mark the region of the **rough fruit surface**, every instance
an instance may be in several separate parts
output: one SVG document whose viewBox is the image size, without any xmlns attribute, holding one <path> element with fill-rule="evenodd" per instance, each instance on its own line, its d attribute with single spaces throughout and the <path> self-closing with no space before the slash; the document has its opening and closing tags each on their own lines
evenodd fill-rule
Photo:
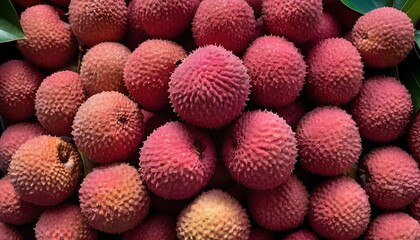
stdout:
<svg viewBox="0 0 420 240">
<path fill-rule="evenodd" d="M 414 158 L 420 163 L 420 112 L 418 112 L 415 116 L 411 124 L 409 132 L 408 141 L 409 148 Z"/>
<path fill-rule="evenodd" d="M 365 81 L 359 94 L 355 99 L 351 107 L 351 113 L 359 128 L 361 136 L 369 140 L 379 142 L 389 142 L 398 138 L 404 133 L 409 122 L 413 109 L 411 97 L 408 91 L 403 84 L 393 77 L 380 76 L 376 76 Z"/>
<path fill-rule="evenodd" d="M 221 47 L 211 45 L 205 47 L 199 48 L 189 55 L 175 70 L 170 79 L 169 86 L 170 101 L 176 113 L 186 121 L 197 126 L 207 128 L 218 128 L 230 122 L 242 112 L 249 94 L 250 84 L 250 80 L 246 68 L 240 59 L 228 51 Z"/>
<path fill-rule="evenodd" d="M 122 240 L 177 240 L 176 231 L 176 223 L 175 219 L 169 216 L 165 215 L 153 215 L 143 220 L 139 225 L 132 229 L 122 234 Z"/>
<path fill-rule="evenodd" d="M 403 12 L 394 8 L 388 7 L 383 7 L 371 11 L 358 19 L 353 28 L 352 33 L 352 37 L 353 43 L 360 53 L 366 65 L 373 68 L 384 68 L 393 66 L 401 62 L 410 52 L 414 45 L 414 27 L 409 17 Z"/>
<path fill-rule="evenodd" d="M 147 139 L 141 149 L 140 160 L 140 169 L 143 178 L 147 186 L 151 191 L 160 196 L 169 199 L 186 199 L 200 192 L 208 182 L 215 170 L 216 158 L 216 153 L 212 141 L 206 133 L 194 127 L 188 126 L 178 122 L 170 122 L 155 130 Z"/>
<path fill-rule="evenodd" d="M 43 135 L 29 140 L 22 145 L 13 155 L 9 170 L 10 181 L 15 189 L 21 196 L 23 200 L 42 206 L 49 206 L 58 204 L 69 197 L 77 187 L 82 176 L 82 162 L 76 148 L 71 144 L 57 137 Z"/>
<path fill-rule="evenodd" d="M 318 240 L 318 237 L 312 232 L 308 230 L 303 229 L 289 234 L 282 239 L 285 240 Z"/>
<path fill-rule="evenodd" d="M 336 38 L 341 36 L 341 28 L 340 24 L 336 18 L 330 13 L 326 11 L 324 11 L 321 17 L 321 19 L 308 41 L 304 43 L 307 46 L 313 46 L 319 42 L 325 39 L 332 38 Z"/>
<path fill-rule="evenodd" d="M 111 42 L 98 43 L 93 47 L 84 55 L 80 70 L 80 75 L 82 82 L 83 88 L 88 96 L 90 96 L 105 91 L 115 91 L 126 94 L 127 90 L 124 84 L 123 75 L 123 70 L 126 62 L 131 52 L 127 47 L 119 43 Z"/>
<path fill-rule="evenodd" d="M 223 159 L 227 168 L 234 179 L 245 186 L 256 190 L 268 189 L 276 187 L 285 182 L 290 175 L 296 162 L 297 154 L 297 143 L 293 131 L 282 118 L 272 112 L 262 111 L 245 112 L 233 125 L 230 130 L 226 133 L 223 146 Z"/>
<path fill-rule="evenodd" d="M 203 193 L 199 196 L 186 208 L 182 211 L 178 218 L 177 225 L 177 235 L 180 240 L 200 239 L 215 240 L 221 239 L 230 240 L 245 240 L 249 239 L 250 231 L 250 223 L 246 212 L 237 201 L 228 194 L 219 190 L 212 190 Z"/>
<path fill-rule="evenodd" d="M 322 0 L 265 0 L 263 3 L 262 11 L 264 23 L 268 32 L 274 35 L 278 35 L 283 36 L 294 42 L 301 43 L 309 39 L 321 20 L 322 14 Z"/>
<path fill-rule="evenodd" d="M 274 110 L 274 112 L 286 121 L 289 126 L 293 129 L 297 129 L 296 128 L 301 118 L 306 114 L 307 110 L 305 106 L 301 100 L 300 99 L 296 99 L 296 100 L 289 104 L 278 108 Z"/>
<path fill-rule="evenodd" d="M 389 239 L 414 240 L 420 239 L 420 223 L 408 215 L 404 213 L 398 212 L 393 213 L 386 213 L 379 216 L 372 222 L 368 230 L 365 238 L 366 240 Z"/>
<path fill-rule="evenodd" d="M 296 138 L 298 142 L 298 146 L 301 165 L 309 172 L 322 175 L 329 176 L 344 174 L 358 159 L 362 151 L 361 139 L 356 124 L 350 115 L 340 108 L 334 107 L 318 107 L 304 116 L 299 123 L 296 132 Z"/>
<path fill-rule="evenodd" d="M 252 89 L 250 97 L 251 101 L 262 107 L 279 107 L 289 104 L 294 101 L 302 89 L 305 81 L 306 71 L 306 65 L 304 60 L 298 49 L 290 42 L 283 38 L 274 36 L 264 36 L 255 40 L 247 50 L 243 57 L 243 61 L 247 69 L 250 76 Z"/>
<path fill-rule="evenodd" d="M 10 240 L 23 240 L 25 239 L 23 235 L 16 226 L 4 223 L 5 222 L 0 222 L 0 236 L 4 237 L 3 238 L 3 239 Z"/>
<path fill-rule="evenodd" d="M 71 133 L 73 120 L 79 107 L 86 99 L 86 97 L 82 87 L 81 80 L 79 74 L 71 71 L 59 71 L 44 79 L 36 93 L 35 104 L 36 115 L 41 125 L 51 134 L 58 136 L 64 135 L 69 136 Z"/>
<path fill-rule="evenodd" d="M 47 131 L 41 127 L 38 123 L 27 123 L 23 122 L 21 123 L 15 124 L 8 127 L 6 129 L 2 134 L 0 140 L 0 170 L 6 173 L 13 155 L 20 146 L 28 140 L 33 138 L 39 136 L 47 134 Z"/>
<path fill-rule="evenodd" d="M 24 12 L 22 12 L 20 20 L 26 39 L 18 40 L 17 45 L 22 54 L 27 61 L 39 67 L 49 69 L 53 69 L 65 66 L 73 57 L 76 51 L 77 43 L 68 24 L 60 19 L 59 11 L 52 6 L 48 5 L 37 5 L 26 9 Z"/>
<path fill-rule="evenodd" d="M 124 38 L 124 42 L 127 47 L 131 50 L 133 51 L 137 48 L 139 44 L 148 39 L 149 37 L 141 24 L 140 17 L 137 11 L 138 8 L 136 4 L 140 3 L 142 2 L 137 0 L 133 0 L 129 2 L 128 7 L 127 29 Z"/>
<path fill-rule="evenodd" d="M 85 153 L 94 161 L 100 163 L 110 163 L 121 162 L 125 160 L 138 149 L 143 136 L 144 128 L 143 115 L 135 103 L 123 94 L 116 92 L 103 92 L 92 96 L 84 103 L 80 107 L 74 119 L 72 127 L 73 129 L 72 133 L 76 146 Z"/>
<path fill-rule="evenodd" d="M 252 8 L 243 0 L 202 0 L 194 17 L 192 24 L 192 30 L 195 41 L 198 46 L 215 45 L 221 46 L 234 53 L 239 53 L 248 46 L 256 34 L 256 20 Z"/>
<path fill-rule="evenodd" d="M 131 96 L 144 108 L 153 111 L 159 111 L 169 106 L 169 94 L 168 92 L 170 76 L 177 66 L 177 62 L 183 60 L 187 55 L 186 51 L 179 45 L 171 41 L 154 39 L 146 41 L 139 45 L 133 53 L 129 57 L 124 69 L 124 81 Z"/>
<path fill-rule="evenodd" d="M 386 209 L 397 209 L 407 205 L 419 196 L 420 196 L 420 171 L 417 162 L 406 152 L 398 147 L 388 146 L 371 151 L 368 155 L 365 156 L 363 165 L 362 166 L 363 173 L 365 173 L 365 185 L 364 187 L 372 202 L 378 207 Z"/>
<path fill-rule="evenodd" d="M 274 231 L 283 231 L 297 227 L 303 222 L 308 210 L 309 196 L 303 183 L 294 175 L 292 175 L 281 185 L 273 189 L 258 191 L 251 191 L 248 198 L 248 207 L 253 220 L 259 225 L 266 229 Z"/>
<path fill-rule="evenodd" d="M 94 240 L 98 239 L 96 231 L 87 224 L 83 218 L 80 208 L 76 205 L 72 205 L 64 204 L 47 210 L 43 213 L 36 224 L 35 229 L 35 234 L 37 239 L 61 239 L 84 240 Z"/>
<path fill-rule="evenodd" d="M 370 215 L 370 207 L 368 197 L 362 187 L 349 177 L 340 177 L 326 181 L 320 185 L 312 192 L 309 207 L 308 219 L 311 226 L 317 233 L 324 237 L 334 239 L 352 239 L 356 238 L 362 234 L 368 226 Z"/>
<path fill-rule="evenodd" d="M 149 194 L 141 179 L 140 175 L 136 169 L 126 164 L 117 164 L 96 168 L 86 176 L 79 191 L 80 207 L 84 218 L 90 226 L 101 231 L 109 233 L 120 233 L 129 230 L 138 224 L 147 214 L 150 204 L 150 199 Z"/>
<path fill-rule="evenodd" d="M 128 12 L 126 4 L 124 0 L 71 0 L 69 7 L 69 18 L 71 29 L 78 39 L 85 45 L 91 47 L 101 42 L 111 41 L 118 42 L 124 35 L 127 23 L 127 12 Z"/>
<path fill-rule="evenodd" d="M 44 77 L 37 69 L 25 61 L 21 60 L 12 60 L 0 65 L 0 113 L 2 117 L 15 121 L 21 121 L 31 118 L 35 113 L 35 98 L 36 92 Z"/>
<path fill-rule="evenodd" d="M 307 83 L 305 86 L 308 93 L 315 101 L 325 105 L 340 105 L 346 103 L 356 96 L 362 86 L 363 74 L 363 64 L 360 55 L 355 47 L 347 40 L 340 38 L 330 38 L 322 41 L 313 47 L 307 56 L 308 66 L 308 74 Z"/>
</svg>

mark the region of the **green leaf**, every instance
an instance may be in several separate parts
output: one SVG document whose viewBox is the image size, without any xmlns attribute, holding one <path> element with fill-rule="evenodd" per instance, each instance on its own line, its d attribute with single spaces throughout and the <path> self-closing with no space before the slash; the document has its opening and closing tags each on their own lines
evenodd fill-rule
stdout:
<svg viewBox="0 0 420 240">
<path fill-rule="evenodd" d="M 22 30 L 17 13 L 10 1 L 11 0 L 4 0 L 0 1 L 0 43 L 3 42 L 8 42 L 20 39 L 24 39 L 25 37 Z"/>
<path fill-rule="evenodd" d="M 417 47 L 420 48 L 420 30 L 417 30 L 415 33 L 415 40 L 417 44 Z M 417 48 L 413 48 L 415 49 L 417 54 L 419 57 L 420 58 L 419 50 L 418 52 L 416 49 Z"/>
<path fill-rule="evenodd" d="M 394 0 L 394 2 L 392 6 L 397 9 L 401 10 L 404 5 L 405 4 L 407 4 L 405 3 L 411 0 L 406 1 L 408 0 Z"/>
<path fill-rule="evenodd" d="M 374 9 L 386 6 L 393 6 L 393 0 L 341 0 L 341 2 L 345 4 L 348 7 L 359 13 L 364 14 Z"/>
<path fill-rule="evenodd" d="M 79 154 L 83 163 L 84 169 L 84 176 L 85 176 L 91 172 L 95 166 L 95 163 L 84 153 L 79 150 Z"/>
<path fill-rule="evenodd" d="M 397 66 L 397 77 L 406 87 L 409 91 L 411 95 L 415 111 L 418 111 L 420 108 L 420 67 L 419 69 L 420 63 L 420 57 L 415 53 L 419 51 L 415 46 L 414 49 L 406 59 L 402 63 Z"/>
<path fill-rule="evenodd" d="M 406 0 L 406 1 L 402 8 L 401 7 L 401 11 L 405 12 L 410 18 L 415 25 L 420 18 L 420 1 L 418 0 Z"/>
</svg>

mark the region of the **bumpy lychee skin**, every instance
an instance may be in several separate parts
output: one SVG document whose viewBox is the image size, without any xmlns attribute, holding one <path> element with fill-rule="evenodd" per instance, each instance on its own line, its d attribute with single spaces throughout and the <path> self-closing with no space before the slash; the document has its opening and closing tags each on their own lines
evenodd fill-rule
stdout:
<svg viewBox="0 0 420 240">
<path fill-rule="evenodd" d="M 8 240 L 25 240 L 25 238 L 23 235 L 16 226 L 0 222 L 0 237 L 1 235 L 3 239 Z"/>
<path fill-rule="evenodd" d="M 360 53 L 366 65 L 373 68 L 384 68 L 393 66 L 401 62 L 410 52 L 414 45 L 414 27 L 409 17 L 403 12 L 395 8 L 389 7 L 381 7 L 383 8 L 374 9 L 358 19 L 352 30 L 352 37 L 353 43 Z"/>
<path fill-rule="evenodd" d="M 312 35 L 317 26 L 321 20 L 322 14 L 322 0 L 264 0 L 262 10 L 263 18 L 266 28 L 271 34 L 283 36 L 294 42 L 301 43 L 309 39 Z"/>
<path fill-rule="evenodd" d="M 138 224 L 147 214 L 150 204 L 150 199 L 149 194 L 141 179 L 140 175 L 136 169 L 126 164 L 113 165 L 96 168 L 86 176 L 79 191 L 80 207 L 84 218 L 90 226 L 101 231 L 109 233 L 120 233 L 129 230 Z"/>
<path fill-rule="evenodd" d="M 21 60 L 12 60 L 0 65 L 0 115 L 7 119 L 14 121 L 21 121 L 31 118 L 35 113 L 35 104 L 34 104 L 36 92 L 44 77 L 37 69 L 25 61 Z"/>
<path fill-rule="evenodd" d="M 382 76 L 375 76 L 364 82 L 359 94 L 355 99 L 351 107 L 351 114 L 358 125 L 361 136 L 369 140 L 379 142 L 390 142 L 400 137 L 405 131 L 410 119 L 411 114 L 413 110 L 412 102 L 410 94 L 404 85 L 396 79 L 392 77 Z"/>
<path fill-rule="evenodd" d="M 409 132 L 408 141 L 409 148 L 414 158 L 420 163 L 420 111 L 419 111 L 414 118 L 411 124 Z"/>
<path fill-rule="evenodd" d="M 202 0 L 194 17 L 192 24 L 192 30 L 195 41 L 198 46 L 203 46 L 212 44 L 219 45 L 236 54 L 239 53 L 248 46 L 256 34 L 256 20 L 252 8 L 243 0 Z"/>
<path fill-rule="evenodd" d="M 287 179 L 286 182 L 275 188 L 261 191 L 251 191 L 248 197 L 248 207 L 253 220 L 259 225 L 266 229 L 274 231 L 282 231 L 294 228 L 298 226 L 303 222 L 308 210 L 309 196 L 303 183 L 294 175 L 293 175 Z"/>
<path fill-rule="evenodd" d="M 410 215 L 417 220 L 420 221 L 420 196 L 416 198 L 410 205 Z"/>
<path fill-rule="evenodd" d="M 305 106 L 301 100 L 300 99 L 296 99 L 296 100 L 289 104 L 278 108 L 274 110 L 274 112 L 286 121 L 289 126 L 293 129 L 297 129 L 296 128 L 301 118 L 306 114 L 307 110 Z"/>
<path fill-rule="evenodd" d="M 48 206 L 55 205 L 69 197 L 77 187 L 82 174 L 82 162 L 76 148 L 71 144 L 57 137 L 43 135 L 27 141 L 13 155 L 9 170 L 10 181 L 15 189 L 21 196 L 23 200 L 42 206 Z"/>
<path fill-rule="evenodd" d="M 235 180 L 247 187 L 258 190 L 274 188 L 285 182 L 290 175 L 296 162 L 297 154 L 297 143 L 293 131 L 282 118 L 271 112 L 261 111 L 245 112 L 232 126 L 225 136 L 223 148 L 223 159 L 227 168 Z"/>
<path fill-rule="evenodd" d="M 305 45 L 309 47 L 313 46 L 319 42 L 325 39 L 331 38 L 335 38 L 340 37 L 341 33 L 341 27 L 339 22 L 338 21 L 331 13 L 324 11 L 322 15 L 321 19 L 318 25 L 316 26 L 315 30 L 307 42 L 305 42 Z"/>
<path fill-rule="evenodd" d="M 356 96 L 362 86 L 363 74 L 363 64 L 359 53 L 355 47 L 347 40 L 340 38 L 330 38 L 322 41 L 312 48 L 307 57 L 308 67 L 308 75 L 306 87 L 308 93 L 312 99 L 319 103 L 326 105 L 340 105 L 346 103 Z"/>
<path fill-rule="evenodd" d="M 26 9 L 24 12 L 22 12 L 20 20 L 26 39 L 18 40 L 17 45 L 19 49 L 27 61 L 42 68 L 51 69 L 62 67 L 66 65 L 72 58 L 75 54 L 77 45 L 75 38 L 68 24 L 60 19 L 58 10 L 49 5 L 37 5 Z"/>
<path fill-rule="evenodd" d="M 180 240 L 201 239 L 215 240 L 219 239 L 232 240 L 245 240 L 249 239 L 250 233 L 250 224 L 246 210 L 242 208 L 238 201 L 233 198 L 228 194 L 219 190 L 213 190 L 203 193 L 199 196 L 186 208 L 182 211 L 178 218 L 177 225 L 177 235 Z"/>
<path fill-rule="evenodd" d="M 90 47 L 102 42 L 110 41 L 117 42 L 123 38 L 126 29 L 127 21 L 127 7 L 124 0 L 71 0 L 69 7 L 69 19 L 72 31 L 83 44 Z"/>
<path fill-rule="evenodd" d="M 28 202 L 23 201 L 19 194 L 15 190 L 10 182 L 10 178 L 6 176 L 0 180 L 0 221 L 3 222 L 12 224 L 17 225 L 25 224 L 34 222 L 39 216 L 42 212 L 43 208 Z"/>
<path fill-rule="evenodd" d="M 186 199 L 198 193 L 207 184 L 215 170 L 216 158 L 216 153 L 212 141 L 206 133 L 196 128 L 177 122 L 170 122 L 155 130 L 147 139 L 141 149 L 140 160 L 140 170 L 148 188 L 153 192 L 158 195 L 168 199 Z"/>
<path fill-rule="evenodd" d="M 199 0 L 185 0 L 171 1 L 149 0 L 132 0 L 138 2 L 135 3 L 136 9 L 136 13 L 138 14 L 140 22 L 147 34 L 154 38 L 174 38 L 183 32 L 189 25 L 193 17 L 200 2 Z"/>
<path fill-rule="evenodd" d="M 124 81 L 130 94 L 143 108 L 154 111 L 159 111 L 169 106 L 169 94 L 168 92 L 170 76 L 177 66 L 177 62 L 182 60 L 188 55 L 182 47 L 175 43 L 170 41 L 154 39 L 155 40 L 148 40 L 139 45 L 133 53 L 129 57 L 124 69 Z"/>
<path fill-rule="evenodd" d="M 176 231 L 176 223 L 175 219 L 169 216 L 165 215 L 153 215 L 143 220 L 139 225 L 134 228 L 122 234 L 122 240 L 177 240 Z"/>
<path fill-rule="evenodd" d="M 414 240 L 420 239 L 420 223 L 408 215 L 404 213 L 398 212 L 393 213 L 385 213 L 377 217 L 371 224 L 366 234 L 365 238 L 366 240 L 389 239 Z"/>
<path fill-rule="evenodd" d="M 81 80 L 79 74 L 71 71 L 61 71 L 55 73 L 44 79 L 36 93 L 35 104 L 36 115 L 41 125 L 51 134 L 59 136 L 71 134 L 73 120 L 79 107 L 86 99 L 86 97 L 82 87 Z"/>
<path fill-rule="evenodd" d="M 230 122 L 242 112 L 249 94 L 250 84 L 250 79 L 246 68 L 240 59 L 228 51 L 221 47 L 210 45 L 196 50 L 187 57 L 175 70 L 170 79 L 169 86 L 170 101 L 176 113 L 189 123 L 206 128 L 218 128 Z"/>
<path fill-rule="evenodd" d="M 80 74 L 82 81 L 83 88 L 88 96 L 105 91 L 115 91 L 123 93 L 128 92 L 124 84 L 123 75 L 124 66 L 131 52 L 127 47 L 119 43 L 111 42 L 103 42 L 105 43 L 100 43 L 91 48 L 84 56 L 82 62 L 80 70 Z"/>
<path fill-rule="evenodd" d="M 85 153 L 95 162 L 105 164 L 119 162 L 123 161 L 136 151 L 143 137 L 144 129 L 143 115 L 135 103 L 123 94 L 116 92 L 103 92 L 92 96 L 84 103 L 80 107 L 76 115 L 72 126 L 73 130 L 74 141 L 79 150 Z"/>
<path fill-rule="evenodd" d="M 262 228 L 257 227 L 253 227 L 252 229 L 251 227 L 250 238 L 248 239 L 255 240 L 275 240 L 275 233 L 264 229 Z"/>
<path fill-rule="evenodd" d="M 80 208 L 76 205 L 72 205 L 64 204 L 47 210 L 43 213 L 36 224 L 35 229 L 35 235 L 37 239 L 62 239 L 85 240 L 94 240 L 98 239 L 97 233 L 94 229 L 89 226 L 83 218 Z"/>
<path fill-rule="evenodd" d="M 306 170 L 312 173 L 328 176 L 340 175 L 346 172 L 358 159 L 362 150 L 361 139 L 356 124 L 350 115 L 343 110 L 337 107 L 318 107 L 304 116 L 299 123 L 296 132 L 296 136 L 298 143 L 300 162 Z"/>
<path fill-rule="evenodd" d="M 2 134 L 0 140 L 0 170 L 6 173 L 13 155 L 20 146 L 28 140 L 33 138 L 39 136 L 47 134 L 47 131 L 41 127 L 38 123 L 20 123 L 9 126 L 6 129 Z"/>
<path fill-rule="evenodd" d="M 308 217 L 309 223 L 316 232 L 324 237 L 332 239 L 343 239 L 343 240 L 356 238 L 362 234 L 368 226 L 370 215 L 370 207 L 368 197 L 362 187 L 349 177 L 340 177 L 334 179 L 328 180 L 316 188 L 311 195 Z"/>
<path fill-rule="evenodd" d="M 308 230 L 304 229 L 305 230 L 299 230 L 295 232 L 289 234 L 282 239 L 284 240 L 318 240 L 318 237 L 312 232 Z"/>
<path fill-rule="evenodd" d="M 250 97 L 251 101 L 263 107 L 278 107 L 286 105 L 294 101 L 302 89 L 305 81 L 306 71 L 306 65 L 304 60 L 298 49 L 290 42 L 283 38 L 272 36 L 265 36 L 257 39 L 252 44 L 247 50 L 243 57 L 243 61 L 248 70 L 251 80 L 252 89 Z"/>
<path fill-rule="evenodd" d="M 407 152 L 397 147 L 390 146 L 382 148 L 376 149 L 365 156 L 363 164 L 361 168 L 365 174 L 365 185 L 364 187 L 372 202 L 378 207 L 386 209 L 397 209 L 406 206 L 420 195 L 420 171 L 417 163 Z"/>
<path fill-rule="evenodd" d="M 142 2 L 137 0 L 133 0 L 129 2 L 128 6 L 128 10 L 127 27 L 124 39 L 125 46 L 127 46 L 130 50 L 134 51 L 138 46 L 141 43 L 149 38 L 142 25 L 141 24 L 140 17 L 138 13 L 137 12 L 137 8 L 139 8 L 135 5 Z"/>
</svg>

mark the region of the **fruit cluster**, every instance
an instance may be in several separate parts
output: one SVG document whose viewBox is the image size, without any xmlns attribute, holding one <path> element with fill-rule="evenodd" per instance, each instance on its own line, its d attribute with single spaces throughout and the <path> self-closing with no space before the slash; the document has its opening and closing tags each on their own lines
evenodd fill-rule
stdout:
<svg viewBox="0 0 420 240">
<path fill-rule="evenodd" d="M 404 60 L 414 47 L 414 25 L 406 14 L 394 8 L 384 7 L 373 10 L 362 16 L 347 8 L 339 0 L 175 0 L 14 0 L 22 9 L 20 20 L 26 38 L 17 41 L 16 46 L 22 57 L 8 56 L 8 60 L 0 65 L 0 113 L 7 127 L 0 138 L 0 169 L 4 175 L 0 180 L 0 239 L 77 240 L 113 239 L 136 240 L 258 240 L 365 239 L 370 240 L 387 239 L 420 240 L 420 113 L 414 112 L 411 94 L 397 78 L 379 74 L 366 74 L 367 70 L 392 67 Z"/>
</svg>

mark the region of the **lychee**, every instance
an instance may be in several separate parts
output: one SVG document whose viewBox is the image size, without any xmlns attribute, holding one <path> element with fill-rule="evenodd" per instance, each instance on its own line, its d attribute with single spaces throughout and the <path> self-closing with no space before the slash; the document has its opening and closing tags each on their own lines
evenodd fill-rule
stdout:
<svg viewBox="0 0 420 240">
<path fill-rule="evenodd" d="M 408 145 L 411 152 L 414 158 L 420 163 L 420 110 L 415 116 L 411 124 L 408 137 Z"/>
<path fill-rule="evenodd" d="M 366 240 L 391 239 L 412 240 L 416 240 L 420 238 L 420 223 L 408 215 L 404 213 L 398 212 L 392 213 L 385 213 L 377 217 L 370 225 L 365 237 Z"/>
<path fill-rule="evenodd" d="M 177 240 L 176 229 L 176 223 L 175 219 L 169 216 L 165 215 L 152 215 L 143 220 L 141 223 L 132 229 L 122 234 L 122 240 Z"/>
</svg>

